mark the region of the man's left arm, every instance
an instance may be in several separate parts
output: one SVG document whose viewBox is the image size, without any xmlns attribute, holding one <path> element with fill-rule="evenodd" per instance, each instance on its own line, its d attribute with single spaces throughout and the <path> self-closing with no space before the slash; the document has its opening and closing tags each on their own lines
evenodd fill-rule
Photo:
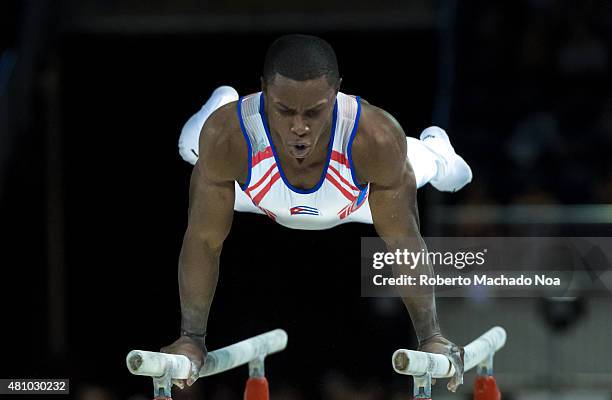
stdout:
<svg viewBox="0 0 612 400">
<path fill-rule="evenodd" d="M 413 171 L 407 159 L 406 137 L 401 127 L 394 118 L 382 110 L 367 105 L 364 109 L 358 135 L 353 146 L 353 158 L 360 180 L 370 183 L 369 203 L 375 228 L 378 234 L 385 242 L 389 251 L 394 252 L 399 249 L 417 253 L 427 249 L 419 230 L 416 183 Z M 462 354 L 463 350 L 442 336 L 437 316 L 434 287 L 429 285 L 401 287 L 400 294 L 409 313 L 419 342 L 419 350 L 448 355 L 455 366 L 457 373 L 448 384 L 449 390 L 454 391 L 462 383 L 463 367 Z M 413 268 L 404 265 L 394 266 L 394 274 L 413 276 L 424 275 L 433 276 L 433 268 L 425 260 Z"/>
</svg>

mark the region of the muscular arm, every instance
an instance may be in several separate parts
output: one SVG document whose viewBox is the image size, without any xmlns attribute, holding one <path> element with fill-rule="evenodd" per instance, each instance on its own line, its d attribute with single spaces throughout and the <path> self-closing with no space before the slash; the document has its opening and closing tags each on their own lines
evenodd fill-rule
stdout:
<svg viewBox="0 0 612 400">
<path fill-rule="evenodd" d="M 411 252 L 419 252 L 427 249 L 420 234 L 416 192 L 416 183 L 412 168 L 407 160 L 406 137 L 401 127 L 393 117 L 378 108 L 365 104 L 362 109 L 362 119 L 353 147 L 353 158 L 357 174 L 361 181 L 370 183 L 369 202 L 374 224 L 378 234 L 385 242 L 389 251 L 393 252 L 398 249 L 406 249 Z M 427 285 L 400 286 L 400 294 L 412 320 L 419 343 L 419 349 L 423 351 L 445 354 L 454 366 L 456 373 L 447 385 L 448 389 L 454 392 L 463 381 L 463 350 L 441 335 L 437 316 L 434 287 Z M 425 260 L 413 269 L 406 266 L 394 266 L 395 275 L 405 274 L 409 276 L 422 275 L 433 276 L 433 268 Z"/>
<path fill-rule="evenodd" d="M 179 259 L 179 283 L 182 318 L 181 324 L 182 334 L 186 334 L 197 340 L 201 338 L 201 344 L 204 348 L 203 336 L 206 332 L 208 317 L 219 274 L 219 259 L 223 243 L 229 232 L 233 216 L 234 192 L 234 181 L 237 177 L 236 165 L 241 165 L 236 158 L 236 149 L 232 142 L 232 136 L 227 131 L 227 119 L 232 117 L 232 109 L 222 109 L 217 113 L 213 114 L 204 126 L 200 138 L 200 157 L 194 168 L 191 179 L 188 224 Z"/>
<path fill-rule="evenodd" d="M 234 192 L 234 180 L 242 181 L 246 174 L 246 144 L 241 134 L 236 114 L 236 102 L 220 107 L 208 118 L 200 134 L 199 159 L 194 168 L 191 176 L 188 226 L 184 237 L 179 260 L 178 276 L 182 317 L 180 337 L 171 344 L 162 348 L 162 352 L 185 355 L 191 360 L 190 376 L 185 380 L 177 380 L 173 379 L 173 383 L 183 388 L 185 384 L 192 385 L 197 379 L 206 356 L 205 338 L 209 313 L 219 274 L 219 259 L 223 243 L 229 232 L 233 216 Z"/>
<path fill-rule="evenodd" d="M 369 202 L 376 231 L 385 242 L 389 251 L 400 249 L 418 252 L 427 248 L 419 231 L 419 221 L 416 192 L 416 184 L 412 168 L 407 160 L 406 137 L 401 127 L 390 115 L 375 107 L 364 105 L 362 125 L 354 144 L 353 155 L 356 167 L 361 179 L 370 183 Z M 440 329 L 437 317 L 434 290 L 432 286 L 401 288 L 401 297 L 411 317 L 419 343 L 440 333 Z M 426 262 L 413 269 L 399 267 L 394 269 L 394 273 L 410 275 L 422 274 L 433 275 L 433 268 Z"/>
</svg>

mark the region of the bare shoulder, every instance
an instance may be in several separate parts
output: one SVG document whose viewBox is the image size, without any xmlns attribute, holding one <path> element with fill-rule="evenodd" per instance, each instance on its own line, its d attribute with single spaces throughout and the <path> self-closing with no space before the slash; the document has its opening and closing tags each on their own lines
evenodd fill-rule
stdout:
<svg viewBox="0 0 612 400">
<path fill-rule="evenodd" d="M 247 174 L 248 147 L 242 133 L 237 112 L 237 101 L 225 105 L 214 111 L 206 121 L 202 129 L 199 145 L 200 155 L 198 162 L 210 179 L 222 181 L 233 180 L 241 181 Z"/>
<path fill-rule="evenodd" d="M 382 109 L 367 103 L 362 103 L 358 129 L 352 147 L 352 155 L 359 179 L 364 182 L 376 179 L 400 170 L 406 159 L 406 136 L 400 125 L 392 115 Z"/>
<path fill-rule="evenodd" d="M 354 142 L 363 141 L 364 144 L 371 145 L 386 144 L 400 140 L 405 140 L 405 135 L 403 130 L 398 122 L 391 114 L 380 108 L 372 105 L 362 100 L 360 117 L 357 135 Z"/>
</svg>

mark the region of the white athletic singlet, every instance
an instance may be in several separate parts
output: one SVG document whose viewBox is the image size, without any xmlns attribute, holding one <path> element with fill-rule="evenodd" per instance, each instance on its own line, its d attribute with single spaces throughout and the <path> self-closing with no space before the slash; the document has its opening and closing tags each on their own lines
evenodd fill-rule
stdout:
<svg viewBox="0 0 612 400">
<path fill-rule="evenodd" d="M 238 114 L 240 125 L 249 149 L 249 169 L 245 184 L 241 187 L 237 182 L 234 210 L 265 214 L 276 222 L 289 228 L 315 230 L 327 229 L 342 223 L 351 222 L 373 223 L 368 202 L 369 185 L 360 185 L 356 182 L 354 168 L 351 156 L 351 147 L 358 125 L 361 107 L 359 97 L 353 97 L 339 92 L 335 103 L 326 163 L 319 181 L 313 188 L 307 190 L 294 187 L 288 181 L 280 165 L 270 134 L 264 110 L 264 97 L 261 92 L 238 99 Z"/>
</svg>

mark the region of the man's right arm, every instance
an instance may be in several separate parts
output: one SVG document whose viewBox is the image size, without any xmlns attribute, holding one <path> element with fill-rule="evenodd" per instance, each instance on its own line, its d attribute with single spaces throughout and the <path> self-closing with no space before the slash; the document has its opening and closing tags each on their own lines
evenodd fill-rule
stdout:
<svg viewBox="0 0 612 400">
<path fill-rule="evenodd" d="M 238 165 L 235 136 L 228 132 L 228 126 L 234 125 L 229 120 L 235 117 L 235 102 L 215 112 L 204 125 L 200 137 L 200 157 L 193 170 L 190 185 L 188 224 L 180 254 L 178 274 L 181 309 L 181 337 L 171 345 L 161 349 L 165 352 L 183 354 L 191 358 L 193 374 L 187 381 L 189 385 L 194 382 L 206 355 L 204 338 L 206 333 L 208 317 L 217 283 L 219 271 L 219 259 L 223 243 L 229 232 L 233 216 L 234 194 L 234 181 L 241 175 L 237 169 Z"/>
</svg>

